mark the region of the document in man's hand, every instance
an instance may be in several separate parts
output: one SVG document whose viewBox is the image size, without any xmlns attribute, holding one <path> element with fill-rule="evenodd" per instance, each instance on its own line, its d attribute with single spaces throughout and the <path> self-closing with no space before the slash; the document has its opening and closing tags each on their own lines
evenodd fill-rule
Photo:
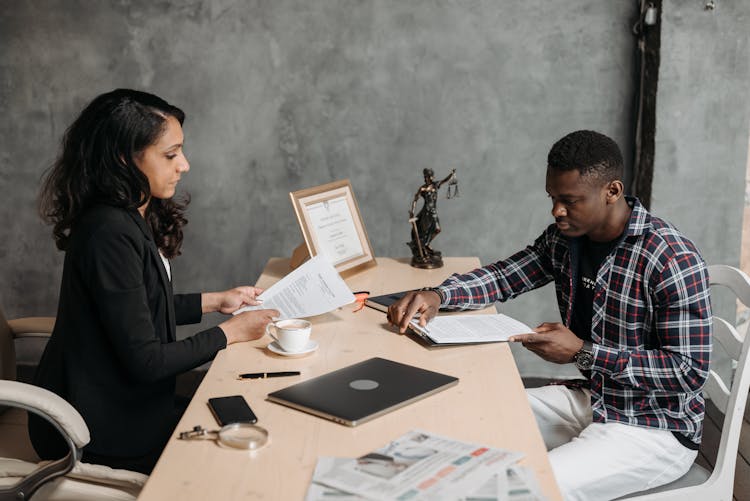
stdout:
<svg viewBox="0 0 750 501">
<path fill-rule="evenodd" d="M 264 302 L 260 305 L 244 307 L 234 312 L 235 315 L 244 311 L 263 309 L 277 309 L 280 313 L 280 319 L 291 318 L 309 317 L 329 312 L 354 301 L 354 297 L 351 291 L 334 267 L 325 257 L 319 255 L 310 259 L 264 291 L 258 298 Z"/>
<path fill-rule="evenodd" d="M 508 341 L 509 336 L 533 332 L 529 326 L 504 314 L 495 314 L 491 315 L 460 315 L 438 316 L 434 318 L 424 327 L 420 326 L 417 319 L 413 319 L 410 323 L 410 328 L 429 344 L 438 345 L 472 344 Z"/>
</svg>

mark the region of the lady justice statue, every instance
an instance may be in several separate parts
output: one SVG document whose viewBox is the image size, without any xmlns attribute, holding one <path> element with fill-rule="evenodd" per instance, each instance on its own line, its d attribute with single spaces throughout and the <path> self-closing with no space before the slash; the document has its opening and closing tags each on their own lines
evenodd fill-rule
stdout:
<svg viewBox="0 0 750 501">
<path fill-rule="evenodd" d="M 416 191 L 409 213 L 409 221 L 412 225 L 411 240 L 407 244 L 411 249 L 413 255 L 411 265 L 418 268 L 438 268 L 443 266 L 442 256 L 440 252 L 431 248 L 430 243 L 441 231 L 436 207 L 439 189 L 445 182 L 450 182 L 447 193 L 447 198 L 458 197 L 458 183 L 455 169 L 443 180 L 435 181 L 433 169 L 423 169 L 425 183 Z M 416 206 L 420 195 L 423 199 L 423 204 L 419 213 L 415 216 Z M 454 192 L 450 193 L 453 186 Z"/>
</svg>

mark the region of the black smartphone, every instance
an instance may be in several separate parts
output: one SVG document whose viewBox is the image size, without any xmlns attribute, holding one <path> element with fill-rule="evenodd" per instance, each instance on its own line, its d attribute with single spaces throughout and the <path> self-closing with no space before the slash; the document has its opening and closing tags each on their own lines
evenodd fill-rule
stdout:
<svg viewBox="0 0 750 501">
<path fill-rule="evenodd" d="M 244 398 L 240 395 L 232 396 L 209 398 L 208 405 L 217 421 L 222 426 L 232 423 L 249 423 L 253 424 L 257 422 L 256 416 Z"/>
</svg>

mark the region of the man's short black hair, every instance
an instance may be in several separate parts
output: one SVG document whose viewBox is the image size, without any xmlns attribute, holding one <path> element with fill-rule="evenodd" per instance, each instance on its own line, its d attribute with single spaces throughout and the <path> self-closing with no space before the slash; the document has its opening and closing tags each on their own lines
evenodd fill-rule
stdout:
<svg viewBox="0 0 750 501">
<path fill-rule="evenodd" d="M 623 160 L 621 152 L 617 144 L 610 138 L 597 132 L 588 130 L 580 130 L 571 133 L 557 141 L 552 147 L 548 155 L 548 170 L 563 171 L 578 170 L 581 176 L 593 175 L 604 183 L 622 179 L 623 173 Z"/>
</svg>

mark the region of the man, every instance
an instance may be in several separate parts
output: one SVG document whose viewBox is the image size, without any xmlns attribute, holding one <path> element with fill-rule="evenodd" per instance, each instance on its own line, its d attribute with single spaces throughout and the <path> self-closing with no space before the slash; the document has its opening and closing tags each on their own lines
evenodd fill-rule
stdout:
<svg viewBox="0 0 750 501">
<path fill-rule="evenodd" d="M 451 309 L 481 308 L 496 301 L 503 301 L 554 281 L 562 323 L 544 322 L 531 333 L 511 337 L 549 362 L 575 363 L 585 378 L 584 385 L 555 385 L 527 390 L 528 398 L 548 449 L 550 461 L 565 499 L 603 500 L 662 485 L 681 477 L 694 461 L 701 438 L 704 404 L 701 392 L 707 377 L 711 344 L 711 311 L 706 266 L 694 244 L 668 223 L 651 215 L 637 199 L 624 196 L 622 177 L 623 162 L 619 148 L 610 138 L 592 131 L 576 131 L 556 142 L 548 156 L 546 186 L 555 220 L 534 243 L 509 258 L 462 275 L 453 275 L 439 286 L 410 293 L 389 308 L 388 318 L 402 333 L 418 311 L 422 325 L 434 317 L 440 307 Z"/>
</svg>

